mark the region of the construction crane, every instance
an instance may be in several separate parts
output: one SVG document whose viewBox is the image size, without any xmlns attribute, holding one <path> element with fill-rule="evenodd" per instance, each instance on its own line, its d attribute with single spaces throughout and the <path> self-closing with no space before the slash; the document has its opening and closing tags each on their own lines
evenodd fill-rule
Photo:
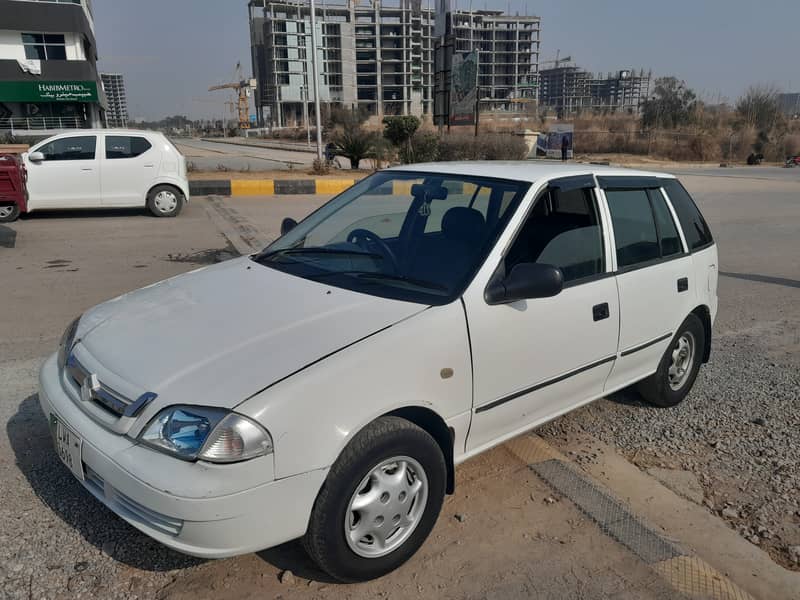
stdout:
<svg viewBox="0 0 800 600">
<path fill-rule="evenodd" d="M 563 58 L 559 58 L 560 50 L 557 50 L 556 54 L 556 58 L 553 60 L 539 62 L 540 66 L 542 65 L 553 64 L 553 68 L 558 68 L 563 63 L 565 64 L 571 62 L 572 60 L 571 56 L 567 56 Z"/>
<path fill-rule="evenodd" d="M 238 127 L 243 130 L 250 128 L 249 113 L 249 99 L 252 94 L 252 90 L 256 87 L 256 79 L 243 79 L 241 71 L 241 64 L 237 62 L 236 69 L 236 82 L 227 83 L 218 85 L 211 86 L 208 91 L 213 91 L 229 89 L 235 90 L 238 97 L 235 103 L 238 109 Z"/>
</svg>

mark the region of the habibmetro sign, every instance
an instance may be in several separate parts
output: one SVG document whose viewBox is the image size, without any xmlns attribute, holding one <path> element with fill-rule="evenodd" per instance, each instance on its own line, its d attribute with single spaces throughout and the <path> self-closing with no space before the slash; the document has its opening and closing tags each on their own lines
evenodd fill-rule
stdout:
<svg viewBox="0 0 800 600">
<path fill-rule="evenodd" d="M 27 81 L 17 81 L 13 82 L 0 82 L 0 102 L 98 102 L 97 83 L 90 81 L 73 81 L 51 82 Z"/>
</svg>

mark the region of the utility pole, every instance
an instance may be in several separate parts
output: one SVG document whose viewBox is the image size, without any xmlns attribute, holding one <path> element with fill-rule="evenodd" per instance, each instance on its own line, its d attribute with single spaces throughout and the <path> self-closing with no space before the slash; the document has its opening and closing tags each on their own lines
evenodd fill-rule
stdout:
<svg viewBox="0 0 800 600">
<path fill-rule="evenodd" d="M 314 95 L 316 126 L 317 150 L 318 159 L 321 163 L 323 159 L 322 138 L 321 113 L 319 92 L 317 54 L 316 35 L 316 25 L 315 0 L 310 0 L 311 20 L 311 28 L 312 66 Z"/>
</svg>

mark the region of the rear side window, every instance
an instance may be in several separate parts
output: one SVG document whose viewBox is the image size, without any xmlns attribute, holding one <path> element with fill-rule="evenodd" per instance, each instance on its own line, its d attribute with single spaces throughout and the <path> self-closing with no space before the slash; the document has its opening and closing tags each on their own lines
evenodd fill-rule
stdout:
<svg viewBox="0 0 800 600">
<path fill-rule="evenodd" d="M 616 246 L 618 268 L 628 267 L 660 258 L 661 254 L 655 222 L 647 191 L 642 189 L 634 189 L 614 190 L 609 189 L 605 191 L 611 214 Z"/>
<path fill-rule="evenodd" d="M 710 229 L 690 196 L 680 182 L 674 179 L 663 181 L 663 187 L 666 191 L 681 225 L 689 250 L 698 250 L 714 242 Z"/>
<path fill-rule="evenodd" d="M 518 263 L 531 262 L 553 265 L 561 269 L 565 283 L 604 273 L 605 269 L 602 232 L 595 199 L 591 189 L 576 189 L 565 191 L 551 189 L 538 198 L 525 223 L 506 256 L 505 267 L 507 273 Z"/>
<path fill-rule="evenodd" d="M 660 190 L 654 189 L 649 191 L 661 246 L 661 253 L 662 257 L 667 257 L 682 253 L 681 243 L 677 229 L 671 214 L 668 208 L 665 200 Z"/>
<path fill-rule="evenodd" d="M 144 138 L 136 136 L 113 136 L 107 135 L 105 139 L 106 149 L 106 159 L 118 159 L 133 158 L 142 154 L 151 148 L 151 144 Z"/>
<path fill-rule="evenodd" d="M 38 149 L 44 156 L 46 161 L 90 160 L 95 159 L 96 140 L 96 136 L 77 136 L 57 139 L 50 142 Z"/>
</svg>

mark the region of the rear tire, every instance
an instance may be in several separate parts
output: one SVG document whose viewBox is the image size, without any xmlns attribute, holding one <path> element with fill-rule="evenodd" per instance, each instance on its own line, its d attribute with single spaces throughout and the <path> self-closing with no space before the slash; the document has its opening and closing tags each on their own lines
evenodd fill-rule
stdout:
<svg viewBox="0 0 800 600">
<path fill-rule="evenodd" d="M 15 204 L 9 205 L 0 205 L 0 222 L 13 222 L 19 217 L 20 213 L 20 209 L 19 205 Z"/>
<path fill-rule="evenodd" d="M 335 462 L 315 502 L 303 544 L 311 558 L 325 571 L 342 582 L 355 582 L 377 578 L 399 567 L 413 555 L 427 538 L 437 519 L 443 502 L 447 472 L 444 456 L 435 439 L 415 424 L 398 417 L 381 417 L 357 434 Z"/>
<path fill-rule="evenodd" d="M 168 185 L 157 185 L 149 191 L 147 198 L 147 208 L 155 217 L 175 217 L 181 212 L 184 202 L 183 194 L 175 187 Z"/>
<path fill-rule="evenodd" d="M 660 362 L 656 373 L 637 384 L 638 392 L 650 403 L 659 407 L 672 407 L 683 401 L 693 386 L 701 365 L 705 351 L 706 340 L 703 324 L 695 314 L 690 314 L 681 325 L 671 341 Z"/>
</svg>

